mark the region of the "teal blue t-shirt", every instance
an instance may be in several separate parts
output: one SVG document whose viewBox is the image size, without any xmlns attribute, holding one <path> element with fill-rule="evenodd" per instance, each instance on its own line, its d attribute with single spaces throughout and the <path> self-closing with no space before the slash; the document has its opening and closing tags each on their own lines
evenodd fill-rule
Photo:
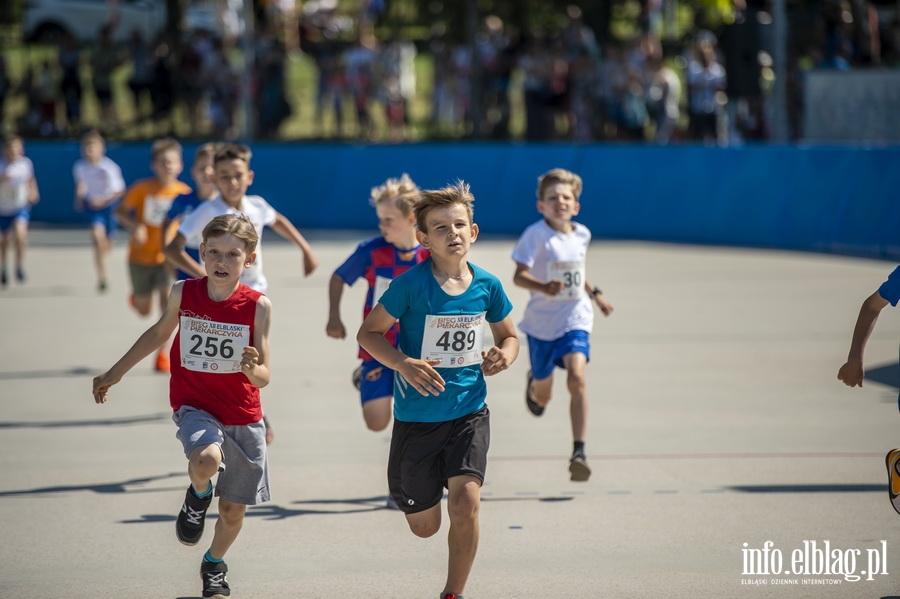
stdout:
<svg viewBox="0 0 900 599">
<path fill-rule="evenodd" d="M 491 345 L 491 334 L 488 324 L 502 321 L 512 311 L 512 306 L 499 280 L 493 275 L 471 263 L 473 279 L 467 290 L 456 297 L 445 293 L 434 278 L 430 257 L 394 279 L 379 300 L 389 314 L 398 319 L 400 324 L 399 348 L 405 355 L 419 359 L 441 359 L 447 366 L 434 367 L 445 381 L 445 390 L 438 396 L 422 396 L 397 373 L 394 378 L 394 418 L 406 422 L 440 422 L 452 420 L 472 413 L 484 407 L 487 388 L 480 366 L 482 349 Z"/>
</svg>

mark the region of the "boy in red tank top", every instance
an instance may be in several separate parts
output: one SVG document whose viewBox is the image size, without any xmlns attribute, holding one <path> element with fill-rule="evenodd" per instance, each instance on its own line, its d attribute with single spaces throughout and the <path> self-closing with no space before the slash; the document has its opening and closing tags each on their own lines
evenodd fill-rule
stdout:
<svg viewBox="0 0 900 599">
<path fill-rule="evenodd" d="M 166 309 L 158 321 L 147 330 L 112 368 L 92 380 L 95 403 L 106 403 L 110 387 L 119 382 L 127 372 L 177 331 L 171 350 L 170 404 L 187 459 L 190 484 L 176 522 L 176 536 L 184 545 L 196 545 L 202 537 L 205 519 L 214 491 L 211 480 L 225 463 L 228 467 L 219 474 L 215 488 L 219 514 L 212 543 L 203 558 L 200 569 L 204 598 L 220 599 L 230 595 L 224 556 L 240 532 L 247 506 L 269 501 L 266 445 L 259 390 L 269 383 L 269 339 L 271 304 L 267 297 L 238 282 L 242 272 L 253 264 L 258 236 L 252 224 L 245 216 L 225 215 L 214 218 L 205 228 L 200 250 L 207 276 L 178 282 L 173 286 Z M 240 457 L 232 462 L 228 456 Z"/>
</svg>

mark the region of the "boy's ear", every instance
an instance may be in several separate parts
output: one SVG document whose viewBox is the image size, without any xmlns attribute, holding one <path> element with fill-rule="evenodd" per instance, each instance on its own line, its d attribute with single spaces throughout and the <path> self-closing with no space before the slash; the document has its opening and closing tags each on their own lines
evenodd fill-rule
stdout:
<svg viewBox="0 0 900 599">
<path fill-rule="evenodd" d="M 478 237 L 479 229 L 478 225 L 474 223 L 472 223 L 471 228 L 471 234 L 470 243 L 474 243 Z"/>
<path fill-rule="evenodd" d="M 255 261 L 257 257 L 257 255 L 255 251 L 247 256 L 247 258 L 244 264 L 245 268 L 249 268 Z"/>
<path fill-rule="evenodd" d="M 201 243 L 199 247 L 199 255 L 202 261 L 205 262 L 205 252 L 206 248 L 205 243 L 201 242 Z"/>
<path fill-rule="evenodd" d="M 417 240 L 421 246 L 427 248 L 429 247 L 427 235 L 421 231 L 417 229 L 416 234 Z"/>
</svg>

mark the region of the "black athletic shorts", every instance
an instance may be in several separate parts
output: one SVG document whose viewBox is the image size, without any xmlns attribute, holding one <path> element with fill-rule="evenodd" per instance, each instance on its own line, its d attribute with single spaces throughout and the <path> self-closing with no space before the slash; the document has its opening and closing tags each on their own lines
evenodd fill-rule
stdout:
<svg viewBox="0 0 900 599">
<path fill-rule="evenodd" d="M 401 511 L 408 514 L 424 511 L 438 504 L 441 500 L 449 478 L 462 475 L 470 475 L 484 482 L 490 438 L 490 413 L 487 406 L 473 413 L 447 422 L 412 422 L 394 421 L 388 467 L 389 492 Z"/>
</svg>

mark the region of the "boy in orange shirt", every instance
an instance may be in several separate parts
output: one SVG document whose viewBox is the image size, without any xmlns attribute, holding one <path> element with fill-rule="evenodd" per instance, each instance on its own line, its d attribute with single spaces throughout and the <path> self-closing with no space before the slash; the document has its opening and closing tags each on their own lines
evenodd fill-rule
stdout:
<svg viewBox="0 0 900 599">
<path fill-rule="evenodd" d="M 154 142 L 151 149 L 151 168 L 155 177 L 139 180 L 130 187 L 114 212 L 119 224 L 130 231 L 129 246 L 129 270 L 133 291 L 131 303 L 141 316 L 147 316 L 151 313 L 154 290 L 158 295 L 161 313 L 166 309 L 169 289 L 172 283 L 172 272 L 165 262 L 163 224 L 173 199 L 177 196 L 191 192 L 190 187 L 177 179 L 183 171 L 182 147 L 175 139 L 165 138 Z M 169 372 L 169 361 L 165 346 L 161 347 L 156 357 L 156 371 Z"/>
</svg>

